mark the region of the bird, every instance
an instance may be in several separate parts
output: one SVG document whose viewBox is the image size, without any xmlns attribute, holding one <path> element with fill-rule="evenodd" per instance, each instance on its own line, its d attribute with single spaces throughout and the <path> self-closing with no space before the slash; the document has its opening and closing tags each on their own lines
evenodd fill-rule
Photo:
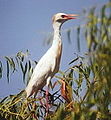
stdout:
<svg viewBox="0 0 111 120">
<path fill-rule="evenodd" d="M 51 80 L 54 76 L 59 70 L 61 58 L 62 52 L 62 44 L 61 31 L 61 27 L 63 23 L 67 21 L 72 19 L 76 19 L 78 15 L 76 14 L 56 13 L 58 14 L 55 14 L 52 18 L 52 23 L 54 35 L 53 36 L 53 41 L 51 46 L 48 50 L 41 58 L 38 62 L 34 69 L 34 70 L 27 86 L 25 90 L 27 95 L 27 98 L 33 95 L 36 96 L 39 90 L 41 90 L 46 84 L 47 88 L 48 88 L 51 81 Z M 48 90 L 47 89 L 46 94 L 48 94 Z"/>
</svg>

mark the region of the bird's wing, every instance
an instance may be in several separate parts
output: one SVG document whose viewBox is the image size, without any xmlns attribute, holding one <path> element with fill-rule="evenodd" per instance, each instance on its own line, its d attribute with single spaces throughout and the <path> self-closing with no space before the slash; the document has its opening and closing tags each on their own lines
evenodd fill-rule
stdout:
<svg viewBox="0 0 111 120">
<path fill-rule="evenodd" d="M 35 92 L 44 87 L 47 82 L 47 78 L 49 77 L 52 78 L 54 76 L 55 72 L 56 62 L 56 58 L 54 53 L 50 48 L 46 53 L 39 61 L 34 70 L 30 80 L 27 87 L 26 88 L 27 96 L 30 96 L 35 90 Z"/>
<path fill-rule="evenodd" d="M 47 78 L 49 76 L 51 76 L 52 72 L 53 72 L 56 65 L 55 66 L 56 62 L 56 59 L 54 57 L 50 57 L 50 54 L 46 54 L 46 55 L 42 57 L 36 66 L 34 70 L 30 80 L 29 83 L 30 84 L 33 86 L 35 83 L 36 85 L 41 82 L 42 84 L 43 80 L 45 83 Z"/>
</svg>

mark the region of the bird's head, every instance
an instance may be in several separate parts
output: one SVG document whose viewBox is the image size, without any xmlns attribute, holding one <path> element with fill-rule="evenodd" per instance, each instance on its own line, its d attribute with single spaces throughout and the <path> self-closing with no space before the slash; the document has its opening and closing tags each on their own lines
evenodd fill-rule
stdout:
<svg viewBox="0 0 111 120">
<path fill-rule="evenodd" d="M 61 26 L 65 21 L 73 19 L 76 19 L 78 15 L 76 14 L 68 14 L 62 13 L 58 13 L 56 14 L 52 17 L 53 25 L 56 24 L 57 26 L 57 24 Z"/>
</svg>

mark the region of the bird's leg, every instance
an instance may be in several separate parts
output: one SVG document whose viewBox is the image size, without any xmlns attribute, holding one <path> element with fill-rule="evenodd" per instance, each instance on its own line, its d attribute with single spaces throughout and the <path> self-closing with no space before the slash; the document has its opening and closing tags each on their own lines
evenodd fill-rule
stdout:
<svg viewBox="0 0 111 120">
<path fill-rule="evenodd" d="M 47 88 L 46 93 L 46 110 L 48 114 L 49 111 L 49 86 L 51 78 L 51 77 L 50 75 L 47 79 L 47 85 L 46 83 Z"/>
<path fill-rule="evenodd" d="M 46 95 L 46 109 L 48 113 L 49 110 L 49 86 L 47 86 Z"/>
</svg>

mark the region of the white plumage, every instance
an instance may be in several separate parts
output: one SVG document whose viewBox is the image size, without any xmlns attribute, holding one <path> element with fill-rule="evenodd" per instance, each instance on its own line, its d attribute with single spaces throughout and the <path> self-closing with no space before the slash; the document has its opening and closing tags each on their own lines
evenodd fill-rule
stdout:
<svg viewBox="0 0 111 120">
<path fill-rule="evenodd" d="M 53 41 L 52 45 L 46 53 L 40 60 L 36 66 L 34 70 L 30 80 L 27 87 L 26 88 L 27 97 L 29 97 L 34 94 L 34 97 L 37 93 L 39 89 L 40 90 L 46 85 L 48 86 L 50 82 L 50 81 L 57 72 L 58 72 L 59 68 L 60 62 L 62 51 L 62 45 L 61 36 L 60 32 L 61 26 L 64 22 L 70 19 L 76 19 L 74 18 L 78 15 L 71 14 L 59 13 L 53 16 L 53 24 L 54 34 Z"/>
</svg>

